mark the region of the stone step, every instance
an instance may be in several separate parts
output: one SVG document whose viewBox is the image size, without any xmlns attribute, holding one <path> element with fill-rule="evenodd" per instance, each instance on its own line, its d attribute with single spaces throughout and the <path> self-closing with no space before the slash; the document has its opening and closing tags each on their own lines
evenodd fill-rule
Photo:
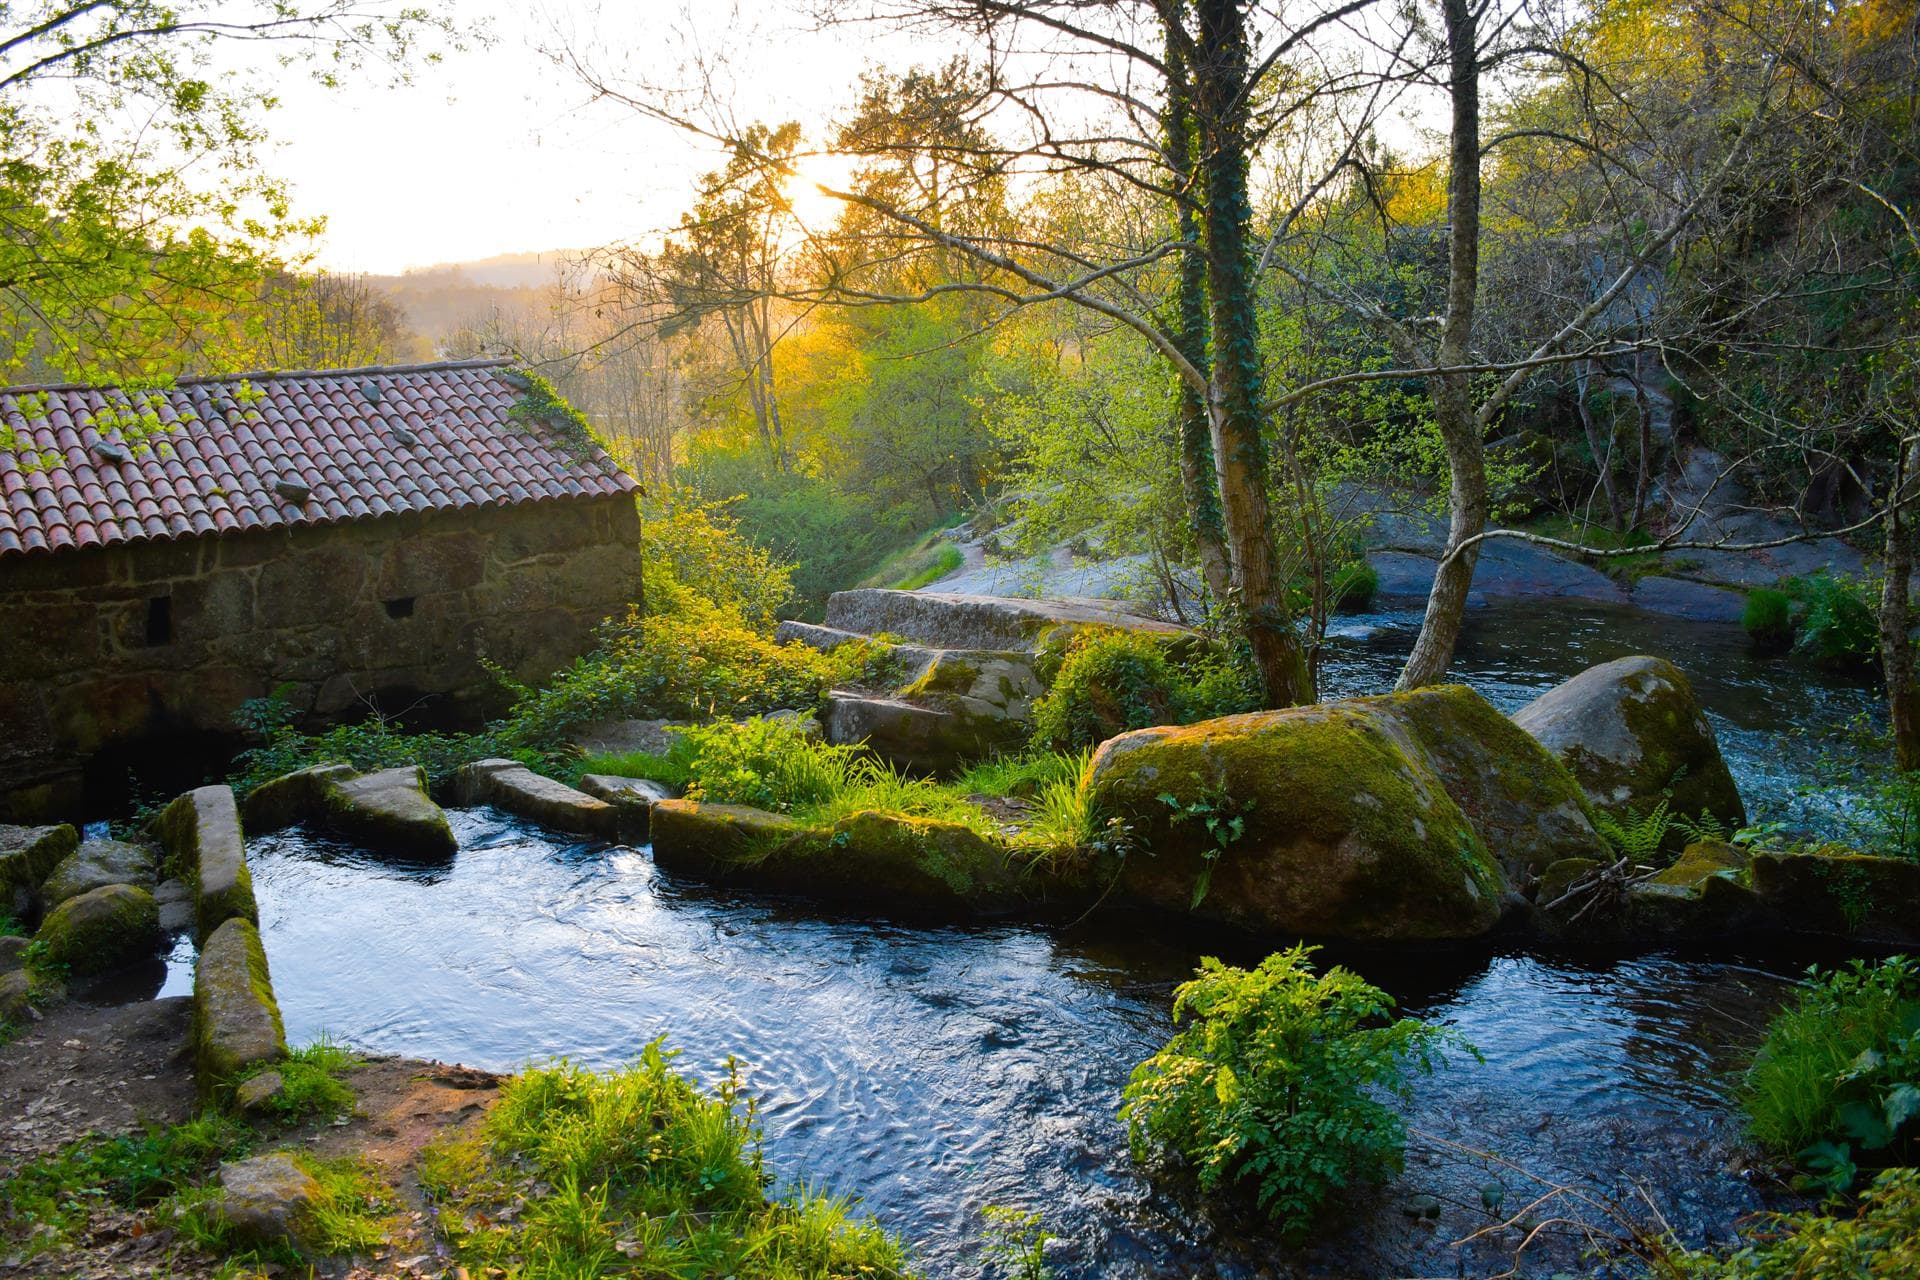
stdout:
<svg viewBox="0 0 1920 1280">
<path fill-rule="evenodd" d="M 908 772 L 939 774 L 952 772 L 997 752 L 1017 748 L 1028 731 L 1024 722 L 989 716 L 962 714 L 902 698 L 870 695 L 848 690 L 831 691 L 824 720 L 827 742 L 840 745 L 863 744 L 881 758 Z"/>
<path fill-rule="evenodd" d="M 779 623 L 775 632 L 775 640 L 779 643 L 803 643 L 824 653 L 850 641 L 865 640 L 871 638 L 864 634 L 816 624 L 787 620 Z"/>
<path fill-rule="evenodd" d="M 1029 599 L 875 589 L 859 589 L 834 593 L 828 600 L 824 630 L 866 635 L 893 634 L 923 646 L 946 649 L 1032 652 L 1055 629 L 1101 627 L 1182 636 L 1194 634 L 1184 627 L 1131 613 L 1116 602 L 1086 599 Z"/>
</svg>

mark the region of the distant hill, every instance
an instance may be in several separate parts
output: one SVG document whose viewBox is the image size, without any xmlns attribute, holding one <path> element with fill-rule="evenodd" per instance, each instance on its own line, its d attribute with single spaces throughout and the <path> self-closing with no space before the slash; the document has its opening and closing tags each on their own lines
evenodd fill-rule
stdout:
<svg viewBox="0 0 1920 1280">
<path fill-rule="evenodd" d="M 450 337 L 465 329 L 481 326 L 494 313 L 537 314 L 547 303 L 549 290 L 556 284 L 565 268 L 581 255 L 572 249 L 500 254 L 476 261 L 447 263 L 412 269 L 398 275 L 368 275 L 367 284 L 387 295 L 404 314 L 409 327 L 428 341 L 436 351 L 447 352 Z"/>
</svg>

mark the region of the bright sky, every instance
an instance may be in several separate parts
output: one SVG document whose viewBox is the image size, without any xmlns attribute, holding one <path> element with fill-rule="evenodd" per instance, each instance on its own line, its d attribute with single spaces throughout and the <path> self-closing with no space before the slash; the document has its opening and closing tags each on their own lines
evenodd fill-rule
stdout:
<svg viewBox="0 0 1920 1280">
<path fill-rule="evenodd" d="M 318 262 L 332 270 L 381 273 L 514 252 L 603 245 L 670 226 L 689 203 L 696 179 L 722 162 L 712 145 L 613 103 L 596 103 L 578 74 L 555 64 L 539 50 L 566 46 L 619 80 L 683 84 L 691 57 L 726 59 L 715 80 L 740 121 L 798 119 L 811 126 L 850 103 L 862 71 L 883 62 L 901 67 L 939 55 L 871 31 L 815 31 L 798 7 L 783 0 L 693 0 L 699 15 L 690 22 L 678 0 L 522 0 L 452 0 L 443 7 L 460 22 L 487 22 L 494 40 L 418 69 L 413 85 L 326 90 L 292 78 L 268 123 L 279 145 L 270 163 L 294 188 L 297 212 L 329 219 Z"/>
</svg>

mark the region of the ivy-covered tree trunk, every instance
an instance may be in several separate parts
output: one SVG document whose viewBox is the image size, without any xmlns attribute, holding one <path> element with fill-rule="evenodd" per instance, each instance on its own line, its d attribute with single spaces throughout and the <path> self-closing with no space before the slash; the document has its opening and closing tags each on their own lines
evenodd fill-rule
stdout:
<svg viewBox="0 0 1920 1280">
<path fill-rule="evenodd" d="M 1208 370 L 1207 269 L 1202 253 L 1198 204 L 1200 188 L 1193 162 L 1195 125 L 1187 73 L 1178 38 L 1171 33 L 1167 42 L 1168 88 L 1165 118 L 1165 153 L 1176 191 L 1176 232 L 1181 243 L 1190 247 L 1181 255 L 1171 332 L 1183 356 L 1198 370 Z M 1224 605 L 1231 593 L 1231 565 L 1223 530 L 1208 405 L 1205 396 L 1184 378 L 1176 379 L 1178 399 L 1174 421 L 1184 502 L 1204 581 L 1216 602 Z"/>
<path fill-rule="evenodd" d="M 1472 401 L 1468 374 L 1447 372 L 1434 379 L 1434 407 L 1450 470 L 1450 519 L 1448 541 L 1429 596 L 1421 630 L 1396 687 L 1407 690 L 1439 682 L 1447 672 L 1460 634 L 1481 544 L 1473 540 L 1486 529 L 1490 505 L 1482 426 Z M 1449 272 L 1446 311 L 1435 361 L 1441 368 L 1459 367 L 1467 362 L 1477 293 L 1480 220 L 1480 123 L 1476 17 L 1469 0 L 1442 0 L 1449 55 L 1452 130 L 1449 182 Z"/>
<path fill-rule="evenodd" d="M 1230 557 L 1232 588 L 1268 706 L 1281 707 L 1310 703 L 1315 697 L 1274 551 L 1268 495 L 1268 455 L 1263 433 L 1264 394 L 1248 230 L 1251 214 L 1247 183 L 1249 83 L 1248 52 L 1242 0 L 1195 0 L 1198 36 L 1191 68 L 1205 200 L 1205 254 L 1212 339 L 1210 426 L 1224 532 Z"/>
</svg>

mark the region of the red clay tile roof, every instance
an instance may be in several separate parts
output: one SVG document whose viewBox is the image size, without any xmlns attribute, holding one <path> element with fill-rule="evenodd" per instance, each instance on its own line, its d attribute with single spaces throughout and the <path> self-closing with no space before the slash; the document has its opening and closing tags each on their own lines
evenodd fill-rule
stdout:
<svg viewBox="0 0 1920 1280">
<path fill-rule="evenodd" d="M 639 486 L 601 450 L 546 423 L 509 418 L 525 387 L 502 361 L 478 361 L 391 368 L 260 374 L 187 381 L 165 391 L 133 393 L 82 387 L 0 389 L 0 419 L 19 438 L 20 454 L 0 449 L 0 558 L 148 540 L 336 523 L 392 515 L 634 493 Z M 145 406 L 173 428 L 127 448 L 112 417 L 126 418 L 130 406 Z M 106 417 L 105 444 L 95 415 Z"/>
</svg>

